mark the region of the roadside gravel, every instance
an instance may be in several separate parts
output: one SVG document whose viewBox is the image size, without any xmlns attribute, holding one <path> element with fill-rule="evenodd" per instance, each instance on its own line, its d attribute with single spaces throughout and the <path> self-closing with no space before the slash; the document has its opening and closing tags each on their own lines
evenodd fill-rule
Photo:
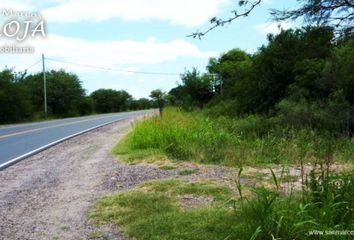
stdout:
<svg viewBox="0 0 354 240">
<path fill-rule="evenodd" d="M 101 235 L 106 239 L 125 239 L 122 235 L 112 227 L 107 226 L 95 227 L 88 223 L 87 212 L 98 197 L 110 193 L 112 189 L 105 186 L 116 171 L 125 171 L 115 158 L 111 155 L 110 151 L 119 138 L 123 136 L 131 124 L 131 120 L 125 120 L 101 128 L 66 141 L 29 158 L 0 172 L 0 239 L 8 240 L 17 239 L 88 239 L 92 236 Z M 134 174 L 143 175 L 145 172 L 137 172 Z M 130 182 L 129 178 L 124 181 Z"/>
</svg>

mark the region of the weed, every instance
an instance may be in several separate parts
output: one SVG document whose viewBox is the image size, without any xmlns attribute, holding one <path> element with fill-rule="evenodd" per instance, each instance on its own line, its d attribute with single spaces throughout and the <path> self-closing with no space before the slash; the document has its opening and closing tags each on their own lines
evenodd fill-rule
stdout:
<svg viewBox="0 0 354 240">
<path fill-rule="evenodd" d="M 182 169 L 184 170 L 180 170 L 178 173 L 179 175 L 184 176 L 190 175 L 194 174 L 198 172 L 198 169 Z"/>
<path fill-rule="evenodd" d="M 67 231 L 71 228 L 69 226 L 65 225 L 64 225 L 60 227 L 62 229 L 60 230 Z"/>
<path fill-rule="evenodd" d="M 104 239 L 105 237 L 103 233 L 99 232 L 91 232 L 87 235 L 88 239 Z"/>
<path fill-rule="evenodd" d="M 238 220 L 235 225 L 233 234 L 231 236 L 235 238 L 246 239 L 314 239 L 309 233 L 313 231 L 345 231 L 354 229 L 354 195 L 354 181 L 353 173 L 349 174 L 339 174 L 333 173 L 327 174 L 325 169 L 318 173 L 312 172 L 307 182 L 302 191 L 291 193 L 287 195 L 282 192 L 278 188 L 271 190 L 264 188 L 257 188 L 253 189 L 254 194 L 252 198 L 248 199 L 240 198 L 241 204 L 236 205 L 235 210 Z M 350 235 L 344 236 L 321 236 L 321 239 L 351 239 Z M 272 173 L 274 184 L 278 187 L 281 181 L 281 178 Z M 242 186 L 237 184 L 241 197 L 242 195 Z"/>
<path fill-rule="evenodd" d="M 159 169 L 164 170 L 172 170 L 176 169 L 176 167 L 171 165 L 162 165 L 164 166 L 160 166 Z"/>
</svg>

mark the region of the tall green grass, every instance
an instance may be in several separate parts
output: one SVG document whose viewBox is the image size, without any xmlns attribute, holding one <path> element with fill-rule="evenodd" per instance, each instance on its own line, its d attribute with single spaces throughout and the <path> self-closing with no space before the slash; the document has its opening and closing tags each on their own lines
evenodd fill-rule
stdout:
<svg viewBox="0 0 354 240">
<path fill-rule="evenodd" d="M 275 190 L 271 190 L 264 188 L 258 188 L 254 189 L 254 197 L 250 199 L 240 198 L 240 204 L 235 209 L 235 213 L 238 219 L 231 235 L 233 239 L 353 239 L 354 235 L 354 177 L 353 172 L 343 174 L 329 173 L 323 170 L 318 173 L 312 171 L 309 179 L 304 184 L 302 191 L 289 194 L 284 194 L 279 188 Z M 274 177 L 274 182 L 278 187 L 281 180 Z M 242 185 L 238 189 L 242 195 Z"/>
<path fill-rule="evenodd" d="M 330 157 L 332 161 L 353 163 L 354 151 L 354 140 L 349 138 L 331 138 L 328 134 L 309 129 L 293 129 L 280 126 L 276 118 L 266 118 L 258 116 L 251 116 L 239 119 L 223 117 L 215 118 L 209 118 L 201 112 L 183 112 L 175 108 L 166 108 L 163 117 L 156 116 L 136 124 L 133 130 L 122 143 L 117 146 L 114 151 L 117 154 L 139 153 L 140 156 L 147 156 L 151 154 L 163 153 L 175 160 L 191 160 L 202 163 L 212 163 L 232 166 L 273 163 L 277 164 L 305 162 L 318 163 L 323 162 L 323 159 Z"/>
</svg>

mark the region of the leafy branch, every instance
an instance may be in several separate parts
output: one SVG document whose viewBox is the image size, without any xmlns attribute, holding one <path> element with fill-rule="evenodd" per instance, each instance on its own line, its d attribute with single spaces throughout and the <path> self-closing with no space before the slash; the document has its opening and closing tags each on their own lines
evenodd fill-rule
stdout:
<svg viewBox="0 0 354 240">
<path fill-rule="evenodd" d="M 306 22 L 310 23 L 314 23 L 318 25 L 325 25 L 333 27 L 338 34 L 353 35 L 354 33 L 354 0 L 301 0 L 303 6 L 294 10 L 280 10 L 272 9 L 271 14 L 275 21 L 294 20 L 298 18 L 303 17 Z"/>
<path fill-rule="evenodd" d="M 299 8 L 291 10 L 287 9 L 283 10 L 272 9 L 270 13 L 274 21 L 296 20 L 298 18 L 302 17 L 305 22 L 325 26 L 329 26 L 333 27 L 340 37 L 344 35 L 349 36 L 354 35 L 354 0 L 297 0 L 302 4 Z M 210 20 L 211 27 L 205 31 L 197 31 L 187 36 L 200 39 L 208 33 L 218 27 L 221 27 L 232 22 L 237 19 L 243 17 L 247 17 L 257 6 L 261 4 L 262 0 L 241 0 L 237 3 L 240 7 L 244 7 L 244 11 L 240 13 L 236 10 L 232 11 L 233 15 L 227 19 L 225 19 L 214 17 Z"/>
<path fill-rule="evenodd" d="M 245 7 L 245 8 L 244 12 L 240 13 L 239 14 L 237 10 L 232 10 L 233 16 L 227 19 L 223 19 L 216 17 L 212 17 L 214 18 L 210 19 L 210 24 L 212 25 L 208 30 L 200 32 L 200 31 L 195 32 L 187 36 L 188 37 L 198 38 L 200 39 L 208 33 L 218 27 L 221 27 L 225 25 L 225 24 L 229 24 L 235 20 L 241 17 L 247 17 L 253 10 L 256 6 L 260 5 L 260 4 L 262 0 L 252 1 L 244 0 L 242 0 L 238 3 L 240 7 Z"/>
</svg>

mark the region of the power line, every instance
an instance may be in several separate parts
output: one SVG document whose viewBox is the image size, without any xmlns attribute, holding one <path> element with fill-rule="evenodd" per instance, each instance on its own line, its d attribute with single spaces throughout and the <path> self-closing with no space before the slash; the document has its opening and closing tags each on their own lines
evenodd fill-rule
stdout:
<svg viewBox="0 0 354 240">
<path fill-rule="evenodd" d="M 98 69 L 102 70 L 119 72 L 126 73 L 136 74 L 155 75 L 167 75 L 172 76 L 172 75 L 176 76 L 180 76 L 180 73 L 164 72 L 155 72 L 139 71 L 127 70 L 115 68 L 98 66 L 88 64 L 72 62 L 70 61 L 65 61 L 56 59 L 48 58 L 44 58 L 47 60 L 55 62 L 59 62 L 68 64 L 80 66 L 85 67 Z"/>
<path fill-rule="evenodd" d="M 23 70 L 26 71 L 35 66 L 41 62 L 41 60 L 38 60 L 38 61 L 34 63 L 28 67 Z"/>
</svg>

